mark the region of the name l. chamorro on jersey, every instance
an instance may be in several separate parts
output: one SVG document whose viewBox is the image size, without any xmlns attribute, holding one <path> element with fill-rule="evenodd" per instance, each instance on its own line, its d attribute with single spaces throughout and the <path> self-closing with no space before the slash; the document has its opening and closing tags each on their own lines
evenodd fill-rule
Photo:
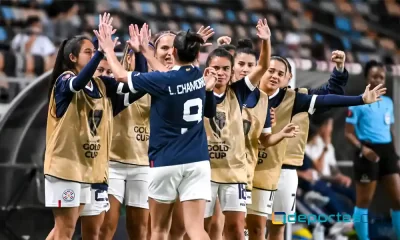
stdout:
<svg viewBox="0 0 400 240">
<path fill-rule="evenodd" d="M 171 95 L 174 95 L 179 94 L 177 95 L 184 94 L 203 88 L 204 86 L 205 88 L 205 82 L 203 77 L 200 78 L 191 82 L 186 83 L 182 84 L 176 86 L 176 89 L 171 89 L 171 86 L 168 87 L 170 96 Z"/>
</svg>

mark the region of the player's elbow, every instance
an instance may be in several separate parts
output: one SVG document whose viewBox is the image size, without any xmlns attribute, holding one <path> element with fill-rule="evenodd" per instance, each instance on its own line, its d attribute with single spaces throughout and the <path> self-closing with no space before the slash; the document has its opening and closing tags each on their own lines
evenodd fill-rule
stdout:
<svg viewBox="0 0 400 240">
<path fill-rule="evenodd" d="M 271 135 L 272 134 L 263 133 L 259 138 L 259 140 L 263 147 L 264 146 L 266 148 L 270 147 L 271 145 L 269 140 Z"/>
</svg>

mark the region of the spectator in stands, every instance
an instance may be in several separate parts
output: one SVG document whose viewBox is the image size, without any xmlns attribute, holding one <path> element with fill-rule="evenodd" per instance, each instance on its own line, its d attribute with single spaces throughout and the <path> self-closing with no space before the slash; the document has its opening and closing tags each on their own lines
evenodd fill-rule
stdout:
<svg viewBox="0 0 400 240">
<path fill-rule="evenodd" d="M 336 192 L 347 197 L 355 204 L 355 192 L 353 188 L 351 188 L 351 178 L 341 173 L 337 165 L 335 154 L 335 150 L 331 142 L 331 139 L 333 127 L 333 119 L 329 117 L 324 120 L 319 128 L 318 133 L 311 142 L 310 140 L 308 143 L 305 150 L 306 154 L 312 159 L 314 167 L 321 178 L 330 183 L 332 189 Z"/>
<path fill-rule="evenodd" d="M 48 37 L 44 35 L 42 35 L 43 29 L 42 23 L 39 17 L 33 16 L 28 18 L 26 24 L 26 28 L 22 32 L 17 34 L 13 39 L 11 45 L 12 50 L 23 53 L 29 53 L 35 55 L 48 56 L 54 54 L 56 49 L 54 45 Z"/>
</svg>

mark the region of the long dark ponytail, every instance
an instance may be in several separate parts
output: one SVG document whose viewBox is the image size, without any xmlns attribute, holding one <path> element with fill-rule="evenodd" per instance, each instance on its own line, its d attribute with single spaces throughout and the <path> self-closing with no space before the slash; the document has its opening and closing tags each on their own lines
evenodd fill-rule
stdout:
<svg viewBox="0 0 400 240">
<path fill-rule="evenodd" d="M 71 61 L 69 55 L 72 54 L 77 57 L 79 54 L 83 40 L 90 40 L 87 36 L 79 35 L 67 40 L 64 40 L 61 44 L 58 51 L 55 63 L 52 74 L 50 78 L 49 84 L 48 97 L 50 101 L 50 99 L 55 83 L 58 77 L 64 72 L 68 70 L 74 70 L 75 66 L 75 63 Z"/>
</svg>

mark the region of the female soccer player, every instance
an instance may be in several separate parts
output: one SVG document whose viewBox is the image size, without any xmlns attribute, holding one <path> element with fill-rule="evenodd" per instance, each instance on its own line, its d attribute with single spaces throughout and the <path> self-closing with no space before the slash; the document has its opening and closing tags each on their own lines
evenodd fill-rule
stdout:
<svg viewBox="0 0 400 240">
<path fill-rule="evenodd" d="M 176 35 L 176 33 L 171 31 L 162 31 L 152 36 L 152 41 L 151 41 L 154 47 L 154 57 L 157 59 L 165 66 L 169 69 L 173 67 L 174 66 L 173 45 L 174 39 Z"/>
<path fill-rule="evenodd" d="M 183 210 L 185 227 L 190 239 L 209 239 L 207 234 L 204 230 L 203 219 L 206 200 L 210 200 L 210 169 L 206 136 L 203 121 L 203 109 L 213 109 L 213 101 L 212 90 L 216 80 L 214 71 L 210 70 L 205 75 L 208 81 L 204 82 L 203 75 L 198 68 L 191 65 L 199 53 L 200 46 L 203 41 L 200 35 L 189 32 L 181 32 L 175 37 L 173 54 L 177 65 L 168 72 L 158 72 L 144 73 L 128 72 L 119 64 L 112 47 L 111 30 L 105 26 L 95 33 L 107 56 L 114 75 L 118 81 L 127 82 L 132 92 L 142 91 L 147 92 L 151 95 L 150 130 L 149 151 L 150 168 L 149 199 L 151 219 L 151 239 L 167 239 L 174 201 L 179 196 Z M 151 66 L 158 63 L 154 57 L 149 54 L 148 43 L 141 41 L 141 50 Z M 209 106 L 204 107 L 206 94 L 211 96 Z M 147 38 L 146 31 L 141 31 L 142 40 Z M 211 111 L 205 115 L 211 116 L 216 113 Z"/>
<path fill-rule="evenodd" d="M 356 184 L 356 206 L 354 209 L 354 217 L 362 220 L 355 222 L 354 227 L 360 240 L 369 240 L 368 233 L 368 223 L 366 215 L 368 215 L 368 209 L 373 198 L 378 180 L 382 181 L 392 202 L 392 222 L 397 238 L 400 239 L 400 183 L 398 157 L 393 141 L 394 114 L 393 103 L 391 99 L 385 96 L 380 102 L 365 106 L 350 107 L 346 118 L 345 135 L 348 141 L 352 143 L 357 149 L 354 158 L 354 173 Z M 383 64 L 373 61 L 369 61 L 365 66 L 364 73 L 367 83 L 373 87 L 381 84 L 385 84 L 386 73 Z"/>
<path fill-rule="evenodd" d="M 85 204 L 80 214 L 81 218 L 81 234 L 83 239 L 98 239 L 100 234 L 100 228 L 103 222 L 105 214 L 110 208 L 110 206 L 107 193 L 108 185 L 104 183 L 99 184 L 91 184 L 91 203 Z M 94 74 L 94 77 L 105 77 L 112 78 L 112 72 L 105 57 L 100 62 Z M 97 40 L 93 42 L 95 48 L 98 48 Z"/>
<path fill-rule="evenodd" d="M 111 208 L 107 213 L 101 231 L 101 239 L 112 239 L 117 227 L 120 214 L 121 205 L 125 202 L 126 208 L 126 227 L 130 239 L 139 239 L 146 240 L 148 219 L 149 218 L 148 201 L 148 168 L 149 163 L 147 153 L 148 149 L 149 129 L 150 99 L 150 95 L 145 95 L 114 117 L 113 128 L 113 135 L 110 158 L 109 171 L 109 187 L 108 191 Z M 139 49 L 139 37 L 135 31 L 132 38 L 129 40 L 122 59 L 122 64 L 127 71 L 147 72 L 147 64 Z"/>
<path fill-rule="evenodd" d="M 368 86 L 362 96 L 348 96 L 330 95 L 322 96 L 301 94 L 288 88 L 279 89 L 280 83 L 284 80 L 288 66 L 285 60 L 280 57 L 272 57 L 270 65 L 268 70 L 261 80 L 260 89 L 269 94 L 269 106 L 276 108 L 275 115 L 278 120 L 273 128 L 278 131 L 291 121 L 292 117 L 301 112 L 305 112 L 314 113 L 315 108 L 334 107 L 339 107 L 353 105 L 359 105 L 371 103 L 377 101 L 382 94 L 387 90 L 378 86 L 371 91 Z M 281 168 L 287 145 L 287 141 L 281 141 L 280 143 L 267 149 L 263 147 L 259 147 L 258 163 L 255 170 L 253 182 L 252 197 L 252 204 L 248 206 L 247 224 L 249 231 L 250 239 L 262 239 L 266 237 L 264 231 L 268 214 L 272 214 L 272 205 L 274 192 L 277 188 Z M 277 223 L 280 219 L 272 219 Z M 274 236 L 270 235 L 272 240 Z"/>
<path fill-rule="evenodd" d="M 218 74 L 218 81 L 215 88 L 214 93 L 217 99 L 217 114 L 215 119 L 205 120 L 205 124 L 207 133 L 212 170 L 212 201 L 207 203 L 205 217 L 206 227 L 209 228 L 210 219 L 214 212 L 214 206 L 218 195 L 222 211 L 225 216 L 224 236 L 228 239 L 244 239 L 244 222 L 246 207 L 245 184 L 247 180 L 243 126 L 241 114 L 242 107 L 249 94 L 255 89 L 258 82 L 268 67 L 270 47 L 269 37 L 270 33 L 266 20 L 259 20 L 257 27 L 257 32 L 259 37 L 264 41 L 258 66 L 246 77 L 233 83 L 228 88 L 228 83 L 231 79 L 232 69 L 234 63 L 233 56 L 226 50 L 218 48 L 209 54 L 206 65 L 215 69 Z M 290 135 L 294 134 L 290 126 L 287 130 Z M 268 140 L 265 143 L 270 144 Z"/>
<path fill-rule="evenodd" d="M 293 115 L 291 122 L 294 123 L 300 127 L 300 134 L 295 138 L 288 140 L 287 146 L 276 191 L 274 193 L 273 207 L 272 212 L 285 212 L 287 215 L 295 213 L 295 205 L 293 201 L 295 201 L 296 197 L 298 178 L 296 168 L 302 165 L 303 163 L 304 152 L 307 139 L 309 124 L 309 117 L 308 112 L 301 112 Z M 294 89 L 299 92 L 310 95 L 322 95 L 331 94 L 344 95 L 344 88 L 347 83 L 348 77 L 348 73 L 344 67 L 345 55 L 343 51 L 333 51 L 331 59 L 336 65 L 326 85 L 317 89 L 304 89 L 306 88 Z M 284 235 L 285 224 L 272 224 L 270 220 L 268 222 L 268 230 L 270 239 L 282 239 Z M 288 87 L 291 76 L 292 78 L 291 66 L 286 58 L 280 57 L 286 62 L 287 70 L 284 80 L 280 83 L 280 87 L 283 88 Z M 322 111 L 320 109 L 317 113 Z"/>
<path fill-rule="evenodd" d="M 49 90 L 49 108 L 47 124 L 46 149 L 44 169 L 45 183 L 46 207 L 52 207 L 55 218 L 55 227 L 47 238 L 64 239 L 71 239 L 75 229 L 75 225 L 80 211 L 80 204 L 90 203 L 90 184 L 106 183 L 108 179 L 108 164 L 110 139 L 112 115 L 116 112 L 135 100 L 131 94 L 118 96 L 117 91 L 118 82 L 108 78 L 91 78 L 104 54 L 98 50 L 93 57 L 94 47 L 90 40 L 82 36 L 77 36 L 69 40 L 65 40 L 60 47 L 51 79 Z M 101 26 L 107 26 L 112 31 L 110 14 L 105 13 L 100 19 Z M 110 98 L 112 105 L 110 105 L 106 96 Z M 116 38 L 113 46 L 118 43 Z"/>
</svg>

